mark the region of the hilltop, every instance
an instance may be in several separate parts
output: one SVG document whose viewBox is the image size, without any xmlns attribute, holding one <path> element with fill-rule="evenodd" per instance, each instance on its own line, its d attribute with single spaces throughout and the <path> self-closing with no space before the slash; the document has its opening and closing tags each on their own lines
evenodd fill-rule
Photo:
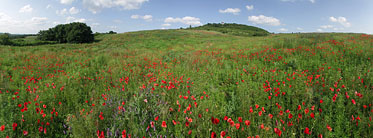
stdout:
<svg viewBox="0 0 373 138">
<path fill-rule="evenodd" d="M 208 24 L 201 26 L 195 27 L 189 29 L 198 30 L 203 30 L 220 32 L 226 34 L 240 36 L 266 36 L 271 33 L 268 32 L 268 31 L 261 28 L 246 25 L 242 24 L 230 23 L 208 23 Z"/>
</svg>

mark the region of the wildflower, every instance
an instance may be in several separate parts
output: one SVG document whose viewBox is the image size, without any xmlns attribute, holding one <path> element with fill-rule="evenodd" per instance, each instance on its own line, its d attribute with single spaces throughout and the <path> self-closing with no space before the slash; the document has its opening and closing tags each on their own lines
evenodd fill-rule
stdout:
<svg viewBox="0 0 373 138">
<path fill-rule="evenodd" d="M 165 128 L 167 127 L 166 122 L 164 121 L 162 121 L 162 125 L 161 126 Z"/>
<path fill-rule="evenodd" d="M 240 124 L 238 123 L 236 124 L 235 125 L 236 129 L 239 129 L 240 128 Z"/>
<path fill-rule="evenodd" d="M 211 138 L 216 138 L 216 133 L 214 132 L 211 133 Z"/>
<path fill-rule="evenodd" d="M 220 136 L 223 137 L 227 134 L 226 133 L 225 131 L 221 131 Z"/>
<path fill-rule="evenodd" d="M 3 124 L 0 128 L 0 131 L 4 131 L 5 127 Z"/>
<path fill-rule="evenodd" d="M 126 131 L 125 128 L 122 132 L 122 138 L 126 138 Z"/>
<path fill-rule="evenodd" d="M 310 135 L 312 133 L 309 132 L 309 128 L 307 126 L 304 131 L 304 133 Z"/>
<path fill-rule="evenodd" d="M 13 126 L 13 130 L 15 130 L 17 126 L 17 123 L 13 123 L 12 128 Z"/>
<path fill-rule="evenodd" d="M 276 128 L 274 128 L 275 133 L 278 134 L 279 137 L 281 137 L 281 135 L 282 131 L 280 129 Z"/>
<path fill-rule="evenodd" d="M 327 124 L 327 129 L 330 131 L 332 131 L 332 128 L 328 125 Z"/>
<path fill-rule="evenodd" d="M 242 117 L 239 117 L 238 120 L 241 124 L 243 121 L 242 122 Z"/>
<path fill-rule="evenodd" d="M 28 131 L 23 130 L 25 131 L 23 131 L 24 136 L 27 136 L 28 135 Z"/>
<path fill-rule="evenodd" d="M 353 99 L 351 100 L 353 104 L 356 104 L 355 100 Z"/>
<path fill-rule="evenodd" d="M 249 126 L 251 122 L 248 120 L 246 120 L 245 123 L 245 125 Z"/>
</svg>

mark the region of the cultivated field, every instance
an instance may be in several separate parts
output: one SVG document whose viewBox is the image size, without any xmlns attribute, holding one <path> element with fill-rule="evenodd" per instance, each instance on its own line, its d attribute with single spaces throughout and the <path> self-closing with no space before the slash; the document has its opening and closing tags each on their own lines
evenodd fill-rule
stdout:
<svg viewBox="0 0 373 138">
<path fill-rule="evenodd" d="M 0 137 L 89 137 L 180 137 L 264 137 L 373 137 L 373 36 L 361 34 L 281 34 L 259 37 L 249 37 L 233 36 L 211 31 L 189 30 L 155 30 L 98 36 L 98 42 L 87 44 L 62 44 L 22 47 L 0 46 Z"/>
</svg>

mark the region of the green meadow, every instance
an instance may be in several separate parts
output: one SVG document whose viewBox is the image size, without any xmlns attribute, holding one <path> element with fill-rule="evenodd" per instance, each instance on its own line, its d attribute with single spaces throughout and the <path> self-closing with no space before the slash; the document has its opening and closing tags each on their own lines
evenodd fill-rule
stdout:
<svg viewBox="0 0 373 138">
<path fill-rule="evenodd" d="M 133 32 L 118 34 L 100 34 L 95 36 L 95 42 L 86 44 L 52 44 L 25 46 L 0 46 L 0 137 L 76 137 L 80 138 L 103 137 L 221 137 L 295 137 L 373 137 L 373 36 L 364 34 L 326 33 L 270 34 L 266 36 L 247 36 L 249 32 L 238 32 L 243 35 L 222 31 L 187 29 L 157 30 Z M 36 41 L 29 38 L 20 42 Z"/>
</svg>

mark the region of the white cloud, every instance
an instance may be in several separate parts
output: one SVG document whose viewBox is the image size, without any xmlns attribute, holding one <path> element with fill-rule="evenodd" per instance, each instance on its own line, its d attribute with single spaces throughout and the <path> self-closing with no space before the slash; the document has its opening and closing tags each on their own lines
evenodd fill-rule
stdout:
<svg viewBox="0 0 373 138">
<path fill-rule="evenodd" d="M 315 31 L 319 32 L 323 32 L 323 30 L 322 29 L 318 29 Z"/>
<path fill-rule="evenodd" d="M 258 15 L 260 16 L 250 16 L 248 17 L 248 21 L 253 23 L 256 24 L 268 25 L 273 26 L 277 26 L 281 25 L 280 20 L 276 18 L 272 17 L 268 17 L 263 15 Z"/>
<path fill-rule="evenodd" d="M 86 22 L 86 19 L 82 18 L 77 18 L 70 16 L 66 18 L 66 23 L 79 22 L 83 23 Z"/>
<path fill-rule="evenodd" d="M 165 27 L 171 26 L 171 24 L 167 23 L 161 25 Z"/>
<path fill-rule="evenodd" d="M 282 32 L 287 32 L 289 30 L 285 28 L 280 28 L 279 31 Z"/>
<path fill-rule="evenodd" d="M 48 9 L 52 8 L 52 5 L 48 4 L 46 7 L 46 9 Z"/>
<path fill-rule="evenodd" d="M 74 7 L 71 7 L 69 10 L 65 8 L 61 10 L 56 10 L 56 14 L 63 16 L 64 15 L 68 14 L 75 15 L 73 14 L 78 14 L 81 10 L 78 9 Z"/>
<path fill-rule="evenodd" d="M 87 9 L 93 13 L 96 13 L 100 11 L 105 8 L 109 8 L 118 7 L 125 10 L 139 9 L 143 3 L 148 1 L 150 0 L 83 0 L 83 4 Z"/>
<path fill-rule="evenodd" d="M 131 18 L 134 19 L 139 19 L 140 17 L 140 15 L 132 15 Z"/>
<path fill-rule="evenodd" d="M 344 28 L 333 28 L 334 31 L 340 31 L 344 30 Z"/>
<path fill-rule="evenodd" d="M 300 31 L 302 31 L 304 29 L 300 27 L 295 28 Z"/>
<path fill-rule="evenodd" d="M 238 14 L 241 10 L 238 8 L 228 8 L 224 10 L 219 10 L 220 13 L 231 13 L 235 15 L 239 15 Z"/>
<path fill-rule="evenodd" d="M 329 29 L 334 27 L 331 25 L 323 25 L 319 27 L 323 29 Z"/>
<path fill-rule="evenodd" d="M 80 10 L 74 7 L 72 7 L 69 9 L 69 13 L 73 15 L 73 14 L 77 14 L 81 11 Z"/>
<path fill-rule="evenodd" d="M 186 16 L 182 18 L 177 18 L 169 17 L 164 20 L 165 23 L 182 23 L 188 25 L 202 25 L 202 23 L 201 23 L 199 18 L 188 16 Z"/>
<path fill-rule="evenodd" d="M 27 13 L 32 12 L 33 8 L 29 5 L 26 5 L 20 9 L 19 12 L 22 13 Z"/>
<path fill-rule="evenodd" d="M 61 15 L 63 15 L 68 14 L 68 10 L 65 8 L 63 9 L 59 11 L 60 10 L 56 10 L 56 14 Z"/>
<path fill-rule="evenodd" d="M 131 18 L 134 19 L 142 19 L 146 21 L 152 21 L 152 17 L 153 19 L 152 15 L 143 15 L 145 16 L 137 15 L 132 15 Z"/>
<path fill-rule="evenodd" d="M 335 22 L 340 24 L 344 26 L 345 27 L 350 27 L 351 26 L 351 22 L 350 24 L 345 17 L 339 16 L 341 17 L 335 18 L 337 17 L 331 17 L 328 19 L 332 22 Z"/>
<path fill-rule="evenodd" d="M 44 17 L 32 17 L 30 21 L 29 22 L 29 23 L 39 25 L 46 24 L 48 20 L 48 18 Z"/>
<path fill-rule="evenodd" d="M 60 3 L 63 4 L 70 4 L 75 0 L 60 0 Z"/>
<path fill-rule="evenodd" d="M 246 7 L 247 11 L 248 9 L 249 11 L 254 9 L 254 6 L 252 5 L 247 5 Z"/>
<path fill-rule="evenodd" d="M 312 3 L 315 3 L 315 0 L 308 0 Z"/>
<path fill-rule="evenodd" d="M 115 30 L 119 27 L 116 26 L 106 26 L 110 29 Z"/>
<path fill-rule="evenodd" d="M 40 31 L 41 30 L 46 29 L 51 27 L 52 23 L 50 23 L 46 17 L 32 17 L 31 19 L 23 20 L 18 20 L 4 13 L 1 13 L 0 11 L 0 28 L 1 32 L 5 32 L 22 34 L 27 33 L 36 33 Z"/>
<path fill-rule="evenodd" d="M 92 23 L 92 26 L 99 26 L 101 24 L 99 23 Z"/>
</svg>

